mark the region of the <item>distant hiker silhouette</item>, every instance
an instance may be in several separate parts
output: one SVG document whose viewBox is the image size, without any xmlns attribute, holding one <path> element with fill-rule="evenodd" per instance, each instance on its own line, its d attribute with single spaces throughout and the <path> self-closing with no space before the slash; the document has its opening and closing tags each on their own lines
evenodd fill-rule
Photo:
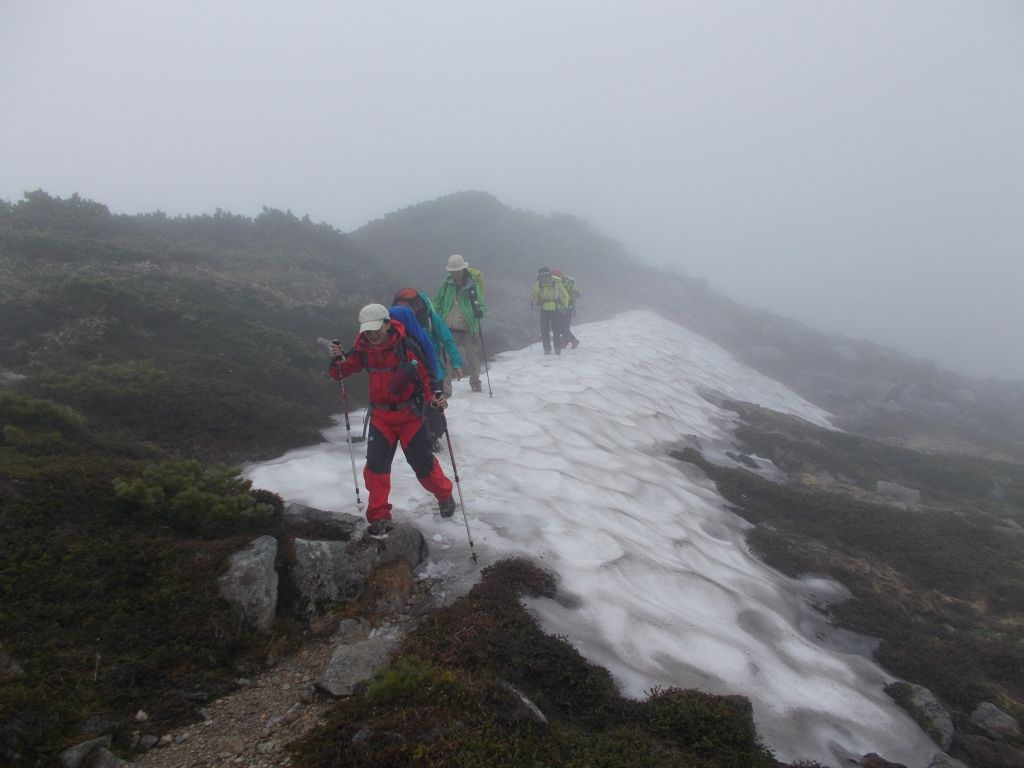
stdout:
<svg viewBox="0 0 1024 768">
<path fill-rule="evenodd" d="M 562 270 L 552 268 L 552 275 L 561 280 L 569 297 L 569 305 L 562 315 L 562 322 L 561 331 L 563 347 L 570 346 L 574 349 L 579 346 L 579 340 L 571 331 L 571 325 L 575 315 L 576 302 L 580 295 L 580 291 L 574 278 L 570 275 L 566 275 Z"/>
<path fill-rule="evenodd" d="M 540 309 L 541 337 L 545 355 L 551 354 L 553 345 L 555 355 L 560 355 L 562 350 L 562 333 L 563 315 L 569 305 L 569 295 L 561 281 L 554 276 L 550 268 L 544 266 L 538 270 L 538 276 L 533 288 L 531 305 Z"/>
</svg>

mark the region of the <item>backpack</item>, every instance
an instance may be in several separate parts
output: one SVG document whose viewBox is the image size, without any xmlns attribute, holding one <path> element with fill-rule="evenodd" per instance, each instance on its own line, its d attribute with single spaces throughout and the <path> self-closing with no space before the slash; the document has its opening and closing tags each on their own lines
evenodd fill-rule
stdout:
<svg viewBox="0 0 1024 768">
<path fill-rule="evenodd" d="M 484 285 L 484 276 L 480 270 L 472 267 L 468 267 L 467 270 L 470 276 L 476 283 L 478 287 L 481 299 L 486 300 Z"/>
</svg>

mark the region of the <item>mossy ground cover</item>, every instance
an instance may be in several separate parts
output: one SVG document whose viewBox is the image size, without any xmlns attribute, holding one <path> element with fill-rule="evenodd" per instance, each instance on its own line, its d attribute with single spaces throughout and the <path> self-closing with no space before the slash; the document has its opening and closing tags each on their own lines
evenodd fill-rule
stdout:
<svg viewBox="0 0 1024 768">
<path fill-rule="evenodd" d="M 737 697 L 718 697 L 694 691 L 659 690 L 642 702 L 621 698 L 607 671 L 588 663 L 565 639 L 545 634 L 520 602 L 521 595 L 551 597 L 556 587 L 553 578 L 525 560 L 505 560 L 484 570 L 481 582 L 455 604 L 430 614 L 404 643 L 395 660 L 361 691 L 335 705 L 326 724 L 293 747 L 294 764 L 305 768 L 341 766 L 476 766 L 489 768 L 535 766 L 774 766 L 778 763 L 757 742 L 748 701 Z M 538 706 L 547 722 L 530 713 L 517 690 Z"/>
<path fill-rule="evenodd" d="M 149 711 L 155 727 L 192 716 L 204 701 L 230 688 L 240 669 L 261 657 L 274 638 L 255 637 L 217 594 L 216 580 L 229 554 L 274 525 L 271 505 L 261 504 L 231 471 L 204 468 L 196 462 L 155 462 L 164 456 L 144 446 L 107 440 L 108 434 L 91 432 L 87 420 L 65 405 L 0 393 L 0 643 L 26 674 L 0 684 L 0 764 L 49 765 L 55 750 L 86 738 L 88 720 L 122 736 L 136 709 Z"/>
<path fill-rule="evenodd" d="M 774 484 L 749 471 L 712 465 L 690 448 L 675 455 L 700 466 L 713 478 L 721 494 L 755 525 L 748 538 L 753 549 L 771 565 L 789 574 L 817 573 L 834 577 L 852 591 L 853 599 L 829 608 L 838 624 L 881 639 L 876 658 L 895 675 L 930 688 L 952 707 L 955 721 L 962 725 L 977 703 L 989 700 L 1021 717 L 1024 713 L 1024 647 L 1020 642 L 1024 621 L 1024 538 L 997 529 L 1002 520 L 1013 515 L 1024 477 L 1021 466 L 969 457 L 939 456 L 894 447 L 859 436 L 833 432 L 745 405 L 737 407 L 747 423 L 738 430 L 747 450 L 845 477 L 848 486 Z M 867 501 L 859 492 L 873 490 L 876 479 L 897 481 L 922 490 L 923 507 L 911 510 Z M 997 482 L 1006 494 L 997 502 L 989 492 Z"/>
</svg>

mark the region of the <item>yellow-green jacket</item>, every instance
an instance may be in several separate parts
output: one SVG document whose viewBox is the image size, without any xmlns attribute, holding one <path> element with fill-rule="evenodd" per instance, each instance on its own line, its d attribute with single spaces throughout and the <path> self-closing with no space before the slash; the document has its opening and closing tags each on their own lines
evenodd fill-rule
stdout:
<svg viewBox="0 0 1024 768">
<path fill-rule="evenodd" d="M 563 284 L 557 277 L 552 276 L 549 282 L 539 280 L 535 283 L 532 294 L 533 304 L 543 310 L 564 310 L 568 308 L 570 303 L 570 297 Z"/>
</svg>

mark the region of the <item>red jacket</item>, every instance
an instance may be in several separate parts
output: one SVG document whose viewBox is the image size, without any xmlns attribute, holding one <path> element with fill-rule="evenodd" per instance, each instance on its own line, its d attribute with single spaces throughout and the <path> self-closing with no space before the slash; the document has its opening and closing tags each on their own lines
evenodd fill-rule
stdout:
<svg viewBox="0 0 1024 768">
<path fill-rule="evenodd" d="M 361 333 L 356 338 L 353 349 L 341 360 L 332 363 L 328 373 L 336 380 L 367 368 L 369 376 L 368 396 L 371 404 L 380 405 L 401 403 L 412 399 L 416 392 L 414 380 L 408 378 L 395 394 L 391 392 L 388 386 L 400 366 L 399 349 L 400 344 L 405 347 L 404 361 L 416 361 L 415 372 L 422 384 L 422 395 L 428 403 L 432 396 L 431 382 L 427 366 L 414 355 L 411 342 L 405 342 L 406 332 L 404 325 L 396 320 L 391 320 L 387 339 L 383 345 L 371 345 Z"/>
</svg>

